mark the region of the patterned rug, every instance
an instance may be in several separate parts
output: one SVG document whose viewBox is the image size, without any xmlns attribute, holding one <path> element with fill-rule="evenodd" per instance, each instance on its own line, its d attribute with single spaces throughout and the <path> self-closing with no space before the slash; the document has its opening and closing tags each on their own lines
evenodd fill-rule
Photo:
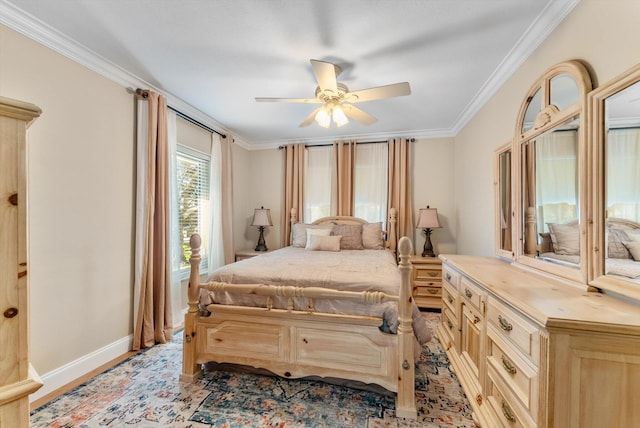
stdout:
<svg viewBox="0 0 640 428">
<path fill-rule="evenodd" d="M 32 412 L 31 427 L 226 427 L 371 427 L 476 427 L 471 418 L 471 409 L 456 377 L 450 370 L 446 355 L 436 338 L 425 345 L 416 368 L 416 397 L 418 408 L 418 421 L 396 418 L 393 394 L 360 390 L 318 381 L 294 380 L 233 371 L 207 370 L 202 378 L 193 383 L 182 383 L 178 380 L 181 367 L 181 334 L 177 333 L 172 343 L 156 346 L 134 356 Z M 422 314 L 435 327 L 440 314 L 426 312 Z"/>
</svg>

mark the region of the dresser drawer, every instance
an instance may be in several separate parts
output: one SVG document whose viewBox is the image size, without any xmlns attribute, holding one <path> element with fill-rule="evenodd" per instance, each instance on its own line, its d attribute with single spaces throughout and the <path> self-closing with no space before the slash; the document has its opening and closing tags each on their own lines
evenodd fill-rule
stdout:
<svg viewBox="0 0 640 428">
<path fill-rule="evenodd" d="M 513 344 L 537 366 L 539 365 L 540 329 L 530 321 L 518 313 L 493 298 L 489 297 L 487 312 L 487 318 L 490 325 L 509 343 Z"/>
<path fill-rule="evenodd" d="M 448 308 L 444 308 L 442 312 L 441 319 L 442 326 L 445 333 L 447 343 L 442 343 L 443 347 L 447 350 L 452 346 L 457 347 L 459 340 L 459 328 L 456 317 L 452 313 Z"/>
<path fill-rule="evenodd" d="M 538 373 L 536 368 L 532 367 L 530 363 L 526 361 L 507 343 L 502 338 L 493 328 L 489 328 L 487 334 L 488 338 L 487 357 L 487 361 L 489 366 L 493 367 L 494 371 L 509 388 L 515 397 L 529 414 L 533 420 L 537 420 L 538 406 L 537 396 L 538 388 Z"/>
<path fill-rule="evenodd" d="M 457 291 L 446 281 L 442 283 L 442 288 L 441 292 L 443 301 L 445 306 L 450 310 L 457 320 L 458 309 L 457 311 L 457 301 L 456 303 L 457 295 Z"/>
<path fill-rule="evenodd" d="M 449 266 L 445 264 L 442 267 L 442 276 L 443 280 L 450 284 L 453 288 L 457 290 L 460 280 L 460 274 Z"/>
<path fill-rule="evenodd" d="M 482 313 L 480 314 L 484 316 L 484 307 L 481 308 L 481 302 L 484 302 L 484 294 L 481 288 L 476 285 L 465 277 L 460 280 L 459 295 L 470 303 L 474 307 Z"/>
<path fill-rule="evenodd" d="M 513 428 L 534 428 L 537 426 L 535 422 L 528 413 L 514 397 L 513 394 L 505 384 L 492 366 L 488 366 L 487 371 L 487 386 L 486 397 L 491 407 L 504 427 Z"/>
</svg>

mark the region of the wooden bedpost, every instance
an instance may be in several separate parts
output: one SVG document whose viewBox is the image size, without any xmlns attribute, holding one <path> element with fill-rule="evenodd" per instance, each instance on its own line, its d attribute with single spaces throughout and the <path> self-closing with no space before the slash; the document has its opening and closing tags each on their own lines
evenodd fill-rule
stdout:
<svg viewBox="0 0 640 428">
<path fill-rule="evenodd" d="M 389 220 L 387 238 L 387 245 L 390 250 L 395 254 L 397 254 L 397 247 L 398 241 L 396 228 L 397 220 L 397 210 L 394 208 L 390 208 L 389 213 Z"/>
<path fill-rule="evenodd" d="M 191 254 L 190 261 L 190 273 L 188 289 L 188 311 L 185 315 L 183 343 L 183 359 L 181 380 L 190 382 L 202 374 L 201 365 L 196 363 L 197 351 L 197 346 L 196 325 L 199 314 L 198 310 L 200 277 L 199 268 L 201 259 L 200 255 L 201 237 L 197 234 L 193 234 L 190 239 Z"/>
<path fill-rule="evenodd" d="M 412 325 L 413 300 L 410 281 L 412 269 L 410 258 L 413 250 L 411 240 L 407 237 L 402 237 L 398 243 L 398 248 L 400 261 L 399 266 L 401 277 L 401 285 L 398 304 L 398 311 L 399 325 L 397 330 L 398 340 L 398 388 L 396 400 L 396 416 L 406 418 L 417 419 L 415 391 L 414 335 Z"/>
</svg>

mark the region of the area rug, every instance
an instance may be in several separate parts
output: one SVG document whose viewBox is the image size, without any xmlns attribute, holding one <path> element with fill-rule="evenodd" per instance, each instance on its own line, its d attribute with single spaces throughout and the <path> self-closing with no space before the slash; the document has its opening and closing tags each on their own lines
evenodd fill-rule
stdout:
<svg viewBox="0 0 640 428">
<path fill-rule="evenodd" d="M 409 420 L 395 417 L 394 399 L 392 394 L 350 388 L 318 381 L 284 379 L 279 377 L 224 370 L 207 370 L 202 378 L 193 383 L 182 383 L 178 380 L 181 367 L 181 335 L 179 332 L 172 343 L 157 345 L 128 359 L 32 412 L 31 427 L 69 427 L 262 427 L 458 427 L 475 428 L 469 404 L 455 375 L 451 372 L 446 355 L 436 338 L 424 346 L 416 368 L 416 397 L 418 408 L 418 420 Z M 427 312 L 422 315 L 435 327 L 440 314 Z"/>
</svg>

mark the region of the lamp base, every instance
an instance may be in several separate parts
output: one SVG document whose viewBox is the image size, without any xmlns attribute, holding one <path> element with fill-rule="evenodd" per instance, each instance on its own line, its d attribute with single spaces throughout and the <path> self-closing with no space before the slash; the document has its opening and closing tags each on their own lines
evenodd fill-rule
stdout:
<svg viewBox="0 0 640 428">
<path fill-rule="evenodd" d="M 264 230 L 264 226 L 259 226 L 259 229 L 260 233 L 258 242 L 256 248 L 255 246 L 255 251 L 264 252 L 268 250 L 265 242 L 263 234 Z"/>
<path fill-rule="evenodd" d="M 430 237 L 432 230 L 433 229 L 427 228 L 424 229 L 425 237 L 425 242 L 422 254 L 420 255 L 423 257 L 434 257 L 436 256 L 434 252 Z"/>
</svg>

